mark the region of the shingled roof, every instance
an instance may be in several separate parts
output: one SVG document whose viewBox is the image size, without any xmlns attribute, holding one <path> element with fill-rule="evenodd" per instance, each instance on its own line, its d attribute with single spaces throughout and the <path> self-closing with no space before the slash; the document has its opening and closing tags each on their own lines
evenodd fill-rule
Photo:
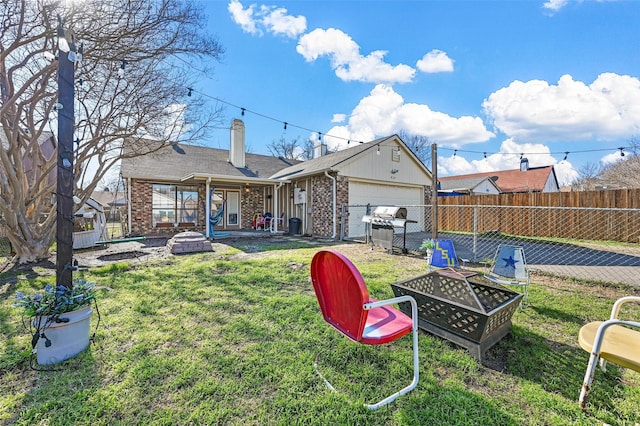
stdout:
<svg viewBox="0 0 640 426">
<path fill-rule="evenodd" d="M 186 177 L 199 174 L 209 174 L 222 175 L 241 180 L 245 178 L 267 178 L 277 172 L 299 162 L 276 157 L 249 153 L 245 154 L 246 167 L 236 167 L 229 162 L 229 151 L 221 149 L 192 145 L 178 144 L 175 148 L 168 146 L 161 148 L 156 152 L 131 158 L 125 158 L 136 149 L 135 142 L 129 142 L 125 145 L 124 156 L 121 166 L 121 174 L 126 178 L 178 181 Z M 145 141 L 144 144 L 153 144 L 154 142 Z"/>
<path fill-rule="evenodd" d="M 442 187 L 461 180 L 465 180 L 490 177 L 503 193 L 532 192 L 542 192 L 551 176 L 557 182 L 553 166 L 544 166 L 542 167 L 531 167 L 525 171 L 518 169 L 488 172 L 454 176 L 444 177 L 439 178 Z M 452 186 L 459 186 L 454 183 Z"/>
<path fill-rule="evenodd" d="M 378 144 L 390 139 L 394 138 L 394 136 L 389 136 L 365 143 L 358 143 L 353 147 L 331 153 L 293 165 L 277 172 L 270 177 L 274 179 L 293 178 L 298 178 L 318 174 L 336 167 L 347 162 L 361 153 L 369 149 L 376 149 Z"/>
<path fill-rule="evenodd" d="M 440 183 L 439 190 L 451 192 L 471 192 L 486 180 L 490 182 L 490 185 L 494 185 L 499 192 L 501 190 L 490 177 L 486 176 L 473 177 L 457 176 L 456 177 L 444 178 L 439 179 Z"/>
</svg>

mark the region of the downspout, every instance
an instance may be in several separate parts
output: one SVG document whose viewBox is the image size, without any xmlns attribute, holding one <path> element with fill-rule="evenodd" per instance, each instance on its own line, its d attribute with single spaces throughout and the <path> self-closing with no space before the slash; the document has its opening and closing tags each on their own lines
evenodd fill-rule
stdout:
<svg viewBox="0 0 640 426">
<path fill-rule="evenodd" d="M 210 202 L 211 204 L 210 187 L 211 177 L 208 177 L 206 182 L 205 199 L 205 235 L 207 239 L 210 238 L 210 229 L 209 222 L 211 209 Z"/>
<path fill-rule="evenodd" d="M 328 171 L 323 172 L 327 177 L 333 181 L 332 190 L 332 202 L 333 208 L 332 206 L 333 224 L 333 234 L 331 238 L 335 240 L 337 231 L 336 226 L 337 216 L 336 212 L 337 196 L 336 191 L 337 193 L 337 183 L 336 178 L 335 178 L 330 175 L 329 175 Z"/>
<path fill-rule="evenodd" d="M 275 223 L 272 227 L 272 232 L 277 234 L 278 230 L 278 221 L 279 215 L 278 204 L 279 206 L 278 199 L 278 191 L 284 184 L 284 182 L 279 182 L 278 186 L 274 185 L 274 211 L 273 215 L 272 224 Z"/>
<path fill-rule="evenodd" d="M 132 221 L 131 190 L 131 179 L 129 176 L 127 179 L 127 204 L 128 228 L 129 234 L 132 234 Z"/>
</svg>

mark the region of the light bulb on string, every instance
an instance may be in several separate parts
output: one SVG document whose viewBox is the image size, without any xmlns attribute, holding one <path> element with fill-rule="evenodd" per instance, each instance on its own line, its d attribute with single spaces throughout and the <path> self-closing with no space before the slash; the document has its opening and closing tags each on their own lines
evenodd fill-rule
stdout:
<svg viewBox="0 0 640 426">
<path fill-rule="evenodd" d="M 565 152 L 565 155 L 562 161 L 567 161 L 568 156 L 569 152 Z"/>
<path fill-rule="evenodd" d="M 453 158 L 455 158 L 457 155 L 457 149 L 454 150 Z"/>
<path fill-rule="evenodd" d="M 245 110 L 246 110 L 245 108 L 241 108 L 241 115 L 244 116 L 245 114 Z"/>
<path fill-rule="evenodd" d="M 57 30 L 58 44 L 58 48 L 63 52 L 67 53 L 70 51 L 70 47 L 67 39 L 65 30 L 62 27 L 62 20 L 60 16 L 58 16 L 58 25 Z"/>
<path fill-rule="evenodd" d="M 623 149 L 625 148 L 622 147 L 618 148 L 620 151 L 620 156 L 623 157 L 625 156 L 625 152 L 624 154 Z"/>
<path fill-rule="evenodd" d="M 377 148 L 377 154 L 379 157 L 380 153 L 380 145 L 378 145 Z"/>
<path fill-rule="evenodd" d="M 285 120 L 284 125 L 284 130 L 287 130 L 287 126 L 288 124 Z"/>
</svg>

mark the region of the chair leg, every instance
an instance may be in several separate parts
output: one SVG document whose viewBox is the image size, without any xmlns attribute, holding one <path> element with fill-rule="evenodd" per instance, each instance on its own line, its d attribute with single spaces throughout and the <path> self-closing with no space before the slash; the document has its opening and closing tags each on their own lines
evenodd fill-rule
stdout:
<svg viewBox="0 0 640 426">
<path fill-rule="evenodd" d="M 398 397 L 408 393 L 416 387 L 419 379 L 419 364 L 418 341 L 418 331 L 416 326 L 412 331 L 413 347 L 413 363 L 414 373 L 412 382 L 407 386 L 401 390 L 393 394 L 374 404 L 365 404 L 365 406 L 371 410 L 375 410 L 394 401 Z M 326 387 L 336 393 L 337 391 L 333 386 L 324 376 L 319 370 L 318 365 L 318 361 L 319 353 L 314 361 L 314 368 L 317 374 L 324 382 Z"/>
<path fill-rule="evenodd" d="M 402 395 L 406 394 L 414 389 L 417 385 L 419 378 L 419 367 L 418 344 L 418 331 L 416 325 L 412 331 L 413 345 L 413 359 L 414 373 L 412 382 L 407 386 L 401 390 L 374 404 L 365 404 L 365 406 L 371 410 L 375 410 L 394 401 L 398 397 Z"/>
<path fill-rule="evenodd" d="M 584 409 L 585 407 L 587 395 L 591 387 L 594 377 L 596 367 L 598 364 L 599 355 L 594 352 L 592 352 L 590 356 L 581 391 L 579 399 L 579 404 L 581 409 Z"/>
</svg>

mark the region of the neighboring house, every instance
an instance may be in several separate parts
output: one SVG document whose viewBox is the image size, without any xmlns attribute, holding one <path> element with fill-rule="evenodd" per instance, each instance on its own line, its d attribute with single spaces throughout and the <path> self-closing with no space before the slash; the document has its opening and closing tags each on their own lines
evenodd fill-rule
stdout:
<svg viewBox="0 0 640 426">
<path fill-rule="evenodd" d="M 553 166 L 535 167 L 529 167 L 527 158 L 523 158 L 520 165 L 520 169 L 488 172 L 438 178 L 442 188 L 450 186 L 457 186 L 459 182 L 482 178 L 489 178 L 502 193 L 543 192 L 559 192 L 560 188 L 558 182 Z"/>
<path fill-rule="evenodd" d="M 90 197 L 99 202 L 103 207 L 106 219 L 110 222 L 116 222 L 120 220 L 120 211 L 126 207 L 126 199 L 124 191 L 108 191 L 110 190 L 100 191 L 95 190 Z"/>
<path fill-rule="evenodd" d="M 300 219 L 302 233 L 316 236 L 337 237 L 341 231 L 346 236 L 363 236 L 365 228 L 361 221 L 362 213 L 350 215 L 345 222 L 345 229 L 340 229 L 341 205 L 421 205 L 429 202 L 431 191 L 431 174 L 398 136 L 390 136 L 322 156 L 322 147 L 315 147 L 316 158 L 303 162 L 244 152 L 244 123 L 237 119 L 232 122 L 230 150 L 226 150 L 187 145 L 163 148 L 156 153 L 122 160 L 121 170 L 128 192 L 129 228 L 133 234 L 171 233 L 187 229 L 202 231 L 210 237 L 209 218 L 220 216 L 218 212 L 224 208 L 220 223 L 213 230 L 251 229 L 253 216 L 258 213 L 270 212 L 275 218 L 284 218 L 276 224 L 280 230 L 293 217 Z M 130 151 L 130 147 L 125 146 L 125 155 Z M 426 219 L 419 219 L 423 227 Z"/>
<path fill-rule="evenodd" d="M 490 177 L 470 177 L 458 176 L 450 178 L 439 179 L 438 194 L 440 196 L 475 195 L 496 194 L 501 193 L 500 189 Z"/>
</svg>

